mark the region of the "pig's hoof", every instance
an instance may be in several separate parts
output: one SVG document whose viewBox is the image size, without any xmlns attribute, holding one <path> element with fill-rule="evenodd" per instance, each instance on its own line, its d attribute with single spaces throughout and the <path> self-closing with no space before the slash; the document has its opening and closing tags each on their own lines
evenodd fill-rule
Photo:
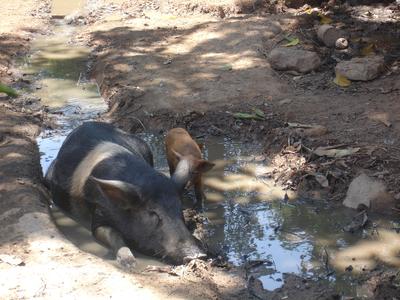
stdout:
<svg viewBox="0 0 400 300">
<path fill-rule="evenodd" d="M 126 269 L 131 269 L 135 268 L 136 264 L 136 259 L 134 255 L 132 254 L 131 250 L 127 247 L 122 247 L 117 251 L 116 258 L 116 259 L 119 265 Z"/>
</svg>

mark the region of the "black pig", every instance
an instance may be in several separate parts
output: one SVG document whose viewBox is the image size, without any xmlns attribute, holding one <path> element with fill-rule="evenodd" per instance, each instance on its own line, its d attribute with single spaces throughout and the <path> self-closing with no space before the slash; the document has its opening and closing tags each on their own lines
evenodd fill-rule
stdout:
<svg viewBox="0 0 400 300">
<path fill-rule="evenodd" d="M 58 206 L 72 214 L 73 216 L 89 225 L 95 238 L 113 249 L 119 262 L 125 266 L 134 266 L 135 259 L 128 246 L 147 254 L 163 258 L 173 263 L 181 263 L 191 259 L 205 257 L 204 252 L 184 224 L 179 190 L 188 182 L 191 174 L 187 174 L 188 167 L 184 165 L 177 167 L 176 175 L 171 179 L 153 169 L 153 156 L 147 144 L 140 139 L 115 128 L 109 124 L 97 122 L 87 122 L 70 133 L 64 142 L 55 160 L 46 174 L 46 180 L 52 192 L 53 200 Z"/>
</svg>

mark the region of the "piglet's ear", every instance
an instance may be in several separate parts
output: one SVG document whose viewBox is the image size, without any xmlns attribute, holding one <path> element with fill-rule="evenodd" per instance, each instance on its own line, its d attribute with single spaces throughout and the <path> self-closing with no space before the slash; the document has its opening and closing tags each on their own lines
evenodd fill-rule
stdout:
<svg viewBox="0 0 400 300">
<path fill-rule="evenodd" d="M 104 195 L 115 205 L 125 210 L 136 207 L 141 204 L 143 204 L 143 197 L 141 197 L 138 187 L 129 183 L 117 180 L 105 180 L 90 176 L 90 180 L 95 183 L 96 183 Z M 96 203 L 101 206 L 102 206 L 102 203 Z"/>
<path fill-rule="evenodd" d="M 179 153 L 172 149 L 171 150 L 172 152 L 175 156 L 178 161 L 180 161 L 181 160 L 183 156 Z"/>
<path fill-rule="evenodd" d="M 215 165 L 215 164 L 210 162 L 206 160 L 200 160 L 196 168 L 196 172 L 202 173 L 210 171 Z"/>
</svg>

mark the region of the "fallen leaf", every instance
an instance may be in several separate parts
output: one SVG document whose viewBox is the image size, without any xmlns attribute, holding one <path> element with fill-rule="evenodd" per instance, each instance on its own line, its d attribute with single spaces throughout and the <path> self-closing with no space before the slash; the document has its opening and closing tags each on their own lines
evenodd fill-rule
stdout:
<svg viewBox="0 0 400 300">
<path fill-rule="evenodd" d="M 262 118 L 266 117 L 265 116 L 264 112 L 261 110 L 257 108 L 253 108 L 254 113 L 258 116 Z"/>
<path fill-rule="evenodd" d="M 326 16 L 321 13 L 318 14 L 318 15 L 320 18 L 320 23 L 323 24 L 329 24 L 333 22 L 333 21 L 330 17 Z"/>
<path fill-rule="evenodd" d="M 329 182 L 327 178 L 327 177 L 322 174 L 318 173 L 317 173 L 313 174 L 313 175 L 318 183 L 323 187 L 325 187 L 323 188 L 329 187 Z"/>
<path fill-rule="evenodd" d="M 304 12 L 307 14 L 311 15 L 313 12 L 313 8 L 309 7 L 311 8 L 306 9 Z"/>
<path fill-rule="evenodd" d="M 265 119 L 255 114 L 243 113 L 236 113 L 232 115 L 236 118 L 243 119 L 250 119 L 259 120 L 263 120 Z"/>
<path fill-rule="evenodd" d="M 295 123 L 288 122 L 287 124 L 290 128 L 294 128 L 296 133 L 300 135 L 307 136 L 319 136 L 323 135 L 327 133 L 327 128 L 321 125 L 311 125 L 307 124 Z"/>
<path fill-rule="evenodd" d="M 375 54 L 374 49 L 375 49 L 375 45 L 374 43 L 370 43 L 370 44 L 364 47 L 361 51 L 361 55 L 366 56 L 373 55 Z"/>
<path fill-rule="evenodd" d="M 361 148 L 355 148 L 349 147 L 351 148 L 337 149 L 329 149 L 325 147 L 318 147 L 313 151 L 316 155 L 321 156 L 325 156 L 329 157 L 336 158 L 347 156 L 357 153 L 360 149 Z"/>
<path fill-rule="evenodd" d="M 337 85 L 341 87 L 346 87 L 350 86 L 351 82 L 351 81 L 344 76 L 338 73 L 336 73 L 336 76 L 333 82 Z"/>
<path fill-rule="evenodd" d="M 289 41 L 288 43 L 283 46 L 288 47 L 294 46 L 298 44 L 299 44 L 300 41 L 299 38 L 295 37 L 296 38 L 289 37 L 285 37 L 285 39 Z"/>
<path fill-rule="evenodd" d="M 390 127 L 392 126 L 392 123 L 390 122 L 388 113 L 370 113 L 368 116 L 369 119 L 371 120 L 380 122 L 384 124 L 385 126 Z"/>
<path fill-rule="evenodd" d="M 0 83 L 0 93 L 4 93 L 11 97 L 17 97 L 18 95 L 18 94 L 13 88 L 9 87 L 6 85 Z"/>
</svg>

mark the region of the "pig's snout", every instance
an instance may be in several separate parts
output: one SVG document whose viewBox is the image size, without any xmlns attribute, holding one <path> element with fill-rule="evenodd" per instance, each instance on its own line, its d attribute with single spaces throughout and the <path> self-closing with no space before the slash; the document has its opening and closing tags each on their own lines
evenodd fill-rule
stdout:
<svg viewBox="0 0 400 300">
<path fill-rule="evenodd" d="M 197 259 L 203 259 L 207 258 L 207 254 L 205 254 L 203 250 L 196 245 L 192 245 L 189 245 L 183 248 L 183 262 L 186 263 L 192 260 Z"/>
<path fill-rule="evenodd" d="M 195 259 L 199 259 L 203 260 L 207 258 L 207 255 L 203 253 L 199 253 L 189 256 L 184 257 L 183 262 L 186 263 L 191 261 Z"/>
</svg>

